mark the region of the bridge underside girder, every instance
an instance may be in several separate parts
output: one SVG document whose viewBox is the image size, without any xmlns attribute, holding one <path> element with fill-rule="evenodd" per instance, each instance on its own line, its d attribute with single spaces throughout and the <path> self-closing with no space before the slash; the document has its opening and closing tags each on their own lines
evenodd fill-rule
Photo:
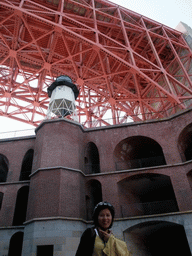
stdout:
<svg viewBox="0 0 192 256">
<path fill-rule="evenodd" d="M 46 117 L 49 100 L 47 93 L 47 88 L 57 76 L 64 74 L 70 76 L 79 88 L 80 94 L 77 100 L 77 114 L 80 122 L 89 127 L 123 123 L 131 121 L 142 121 L 166 117 L 191 106 L 192 102 L 192 53 L 181 33 L 168 27 L 107 1 L 85 0 L 0 0 L 0 115 L 9 117 L 36 126 Z"/>
</svg>

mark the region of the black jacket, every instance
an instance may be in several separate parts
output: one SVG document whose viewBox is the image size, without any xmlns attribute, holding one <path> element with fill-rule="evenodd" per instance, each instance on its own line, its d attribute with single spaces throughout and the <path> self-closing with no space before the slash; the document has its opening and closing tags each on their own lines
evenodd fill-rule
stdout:
<svg viewBox="0 0 192 256">
<path fill-rule="evenodd" d="M 94 227 L 90 228 L 89 228 L 85 230 L 81 237 L 79 245 L 75 256 L 92 256 L 93 252 L 94 246 L 96 235 L 95 230 L 94 232 Z"/>
</svg>

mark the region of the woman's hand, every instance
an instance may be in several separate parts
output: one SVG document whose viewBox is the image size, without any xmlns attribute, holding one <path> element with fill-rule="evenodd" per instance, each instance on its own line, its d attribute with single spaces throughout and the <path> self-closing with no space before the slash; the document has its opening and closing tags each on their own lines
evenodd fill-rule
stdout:
<svg viewBox="0 0 192 256">
<path fill-rule="evenodd" d="M 104 239 L 104 242 L 107 242 L 112 232 L 110 230 L 104 231 L 99 228 L 98 227 L 99 236 L 100 236 L 103 241 Z"/>
</svg>

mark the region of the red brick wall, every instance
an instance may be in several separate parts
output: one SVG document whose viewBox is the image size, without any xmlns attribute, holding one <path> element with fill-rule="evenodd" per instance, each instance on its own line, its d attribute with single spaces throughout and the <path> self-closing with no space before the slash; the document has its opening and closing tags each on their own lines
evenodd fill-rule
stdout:
<svg viewBox="0 0 192 256">
<path fill-rule="evenodd" d="M 34 148 L 34 144 L 35 138 L 27 139 L 28 138 L 24 139 L 9 139 L 0 141 L 0 154 L 2 154 L 7 157 L 7 158 L 9 162 L 9 168 L 7 178 L 7 182 L 5 183 L 0 183 L 0 191 L 4 193 L 3 197 L 2 206 L 0 212 L 0 226 L 10 226 L 12 225 L 15 207 L 18 189 L 19 190 L 22 186 L 29 185 L 29 182 L 20 182 L 19 179 L 22 165 L 23 159 L 27 151 Z"/>
<path fill-rule="evenodd" d="M 178 138 L 184 128 L 191 123 L 192 117 L 192 111 L 187 111 L 186 113 L 176 116 L 171 119 L 142 123 L 138 123 L 101 128 L 91 129 L 84 129 L 78 124 L 64 120 L 57 120 L 45 121 L 40 125 L 36 131 L 36 138 L 0 141 L 0 153 L 6 156 L 9 161 L 9 170 L 6 184 L 0 183 L 0 192 L 4 192 L 2 207 L 0 213 L 0 225 L 11 225 L 13 218 L 17 192 L 20 187 L 29 183 L 29 182 L 19 182 L 20 171 L 24 155 L 30 148 L 34 148 L 34 153 L 33 172 L 30 182 L 29 200 L 27 216 L 27 220 L 40 217 L 50 217 L 57 216 L 81 218 L 86 218 L 85 184 L 92 179 L 96 179 L 101 183 L 102 189 L 103 200 L 109 201 L 116 207 L 116 217 L 121 217 L 121 211 L 119 203 L 121 194 L 118 188 L 118 182 L 133 175 L 144 173 L 156 173 L 169 176 L 171 180 L 180 211 L 192 210 L 192 193 L 187 176 L 192 169 L 192 162 L 182 163 L 181 157 L 178 148 Z M 161 146 L 168 166 L 153 167 L 143 169 L 127 170 L 123 172 L 116 172 L 114 157 L 114 150 L 118 143 L 127 138 L 134 136 L 143 136 L 148 137 L 154 140 Z M 94 142 L 99 151 L 101 174 L 84 175 L 84 155 L 86 146 L 90 142 Z"/>
</svg>

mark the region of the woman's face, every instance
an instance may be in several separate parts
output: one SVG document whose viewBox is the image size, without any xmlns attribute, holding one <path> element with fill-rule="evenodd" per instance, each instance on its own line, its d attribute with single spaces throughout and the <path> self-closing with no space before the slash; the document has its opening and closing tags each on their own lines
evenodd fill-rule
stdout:
<svg viewBox="0 0 192 256">
<path fill-rule="evenodd" d="M 99 212 L 98 219 L 98 223 L 100 228 L 104 230 L 107 230 L 110 226 L 112 222 L 112 216 L 110 210 L 106 208 L 107 209 L 104 209 Z"/>
</svg>

